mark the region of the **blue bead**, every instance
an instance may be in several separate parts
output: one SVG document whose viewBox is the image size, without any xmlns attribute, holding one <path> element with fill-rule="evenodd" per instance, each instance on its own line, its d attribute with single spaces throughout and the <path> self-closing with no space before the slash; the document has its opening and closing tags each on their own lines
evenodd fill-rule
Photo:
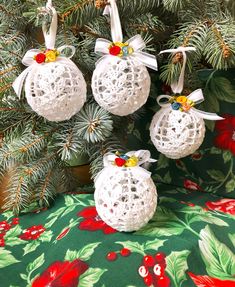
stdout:
<svg viewBox="0 0 235 287">
<path fill-rule="evenodd" d="M 127 56 L 129 54 L 128 47 L 129 46 L 125 46 L 123 47 L 122 48 L 123 56 Z"/>
<path fill-rule="evenodd" d="M 179 110 L 180 109 L 182 105 L 180 103 L 174 102 L 176 103 L 172 103 L 171 106 L 173 110 Z"/>
<path fill-rule="evenodd" d="M 129 158 L 130 157 L 124 154 L 121 154 L 119 157 L 125 160 L 128 160 Z"/>
</svg>

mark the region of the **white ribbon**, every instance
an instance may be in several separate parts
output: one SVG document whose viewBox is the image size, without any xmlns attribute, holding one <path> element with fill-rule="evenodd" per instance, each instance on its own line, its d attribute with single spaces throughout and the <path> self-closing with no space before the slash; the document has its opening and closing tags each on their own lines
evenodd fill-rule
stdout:
<svg viewBox="0 0 235 287">
<path fill-rule="evenodd" d="M 182 53 L 183 57 L 183 63 L 181 72 L 179 78 L 178 82 L 172 83 L 171 86 L 172 91 L 176 94 L 180 94 L 183 90 L 184 86 L 184 79 L 186 64 L 187 58 L 186 51 L 193 51 L 197 50 L 193 47 L 179 47 L 175 49 L 170 49 L 161 51 L 160 54 L 165 53 L 171 53 L 175 54 L 178 53 Z M 187 112 L 196 114 L 198 117 L 209 120 L 222 120 L 225 119 L 219 116 L 215 113 L 210 113 L 202 111 L 192 107 L 191 109 Z M 201 89 L 197 89 L 187 96 L 187 99 L 192 101 L 195 103 L 193 104 L 198 104 L 204 101 L 204 98 L 203 93 Z M 172 97 L 167 95 L 162 95 L 157 98 L 157 100 L 158 104 L 162 107 L 167 109 L 171 109 L 171 103 L 169 103 L 169 101 Z M 160 101 L 163 99 L 168 100 L 167 102 L 161 103 Z"/>
<path fill-rule="evenodd" d="M 182 92 L 184 87 L 184 77 L 186 65 L 187 58 L 186 51 L 196 51 L 195 47 L 181 47 L 181 46 L 175 49 L 170 49 L 161 51 L 160 54 L 165 53 L 173 53 L 174 55 L 178 53 L 182 53 L 183 57 L 183 63 L 181 73 L 178 82 L 173 83 L 171 84 L 171 88 L 173 92 L 173 93 L 177 94 Z"/>
<path fill-rule="evenodd" d="M 222 120 L 225 119 L 219 116 L 215 113 L 210 113 L 202 111 L 192 107 L 188 112 L 191 113 L 196 114 L 198 117 L 209 120 Z M 192 101 L 196 104 L 198 104 L 204 101 L 204 97 L 201 89 L 198 89 L 194 91 L 188 96 L 187 95 L 187 99 Z M 169 101 L 163 103 L 159 102 L 163 99 L 168 100 L 170 100 L 172 97 L 168 95 L 162 95 L 157 98 L 157 100 L 158 104 L 163 108 L 164 108 L 167 110 L 171 110 L 171 103 L 169 103 Z"/>
<path fill-rule="evenodd" d="M 27 51 L 22 60 L 22 63 L 26 66 L 28 66 L 15 80 L 12 85 L 18 97 L 20 98 L 21 93 L 24 81 L 29 72 L 36 66 L 38 65 L 42 65 L 45 63 L 38 64 L 34 59 L 34 55 L 35 57 L 38 53 L 42 53 L 42 51 L 38 49 L 32 49 Z M 43 34 L 44 36 L 46 49 L 51 49 L 53 50 L 55 46 L 56 35 L 57 29 L 57 13 L 55 9 L 52 5 L 52 1 L 48 0 L 46 5 L 46 9 L 47 11 L 51 10 L 52 12 L 52 21 L 48 32 L 45 25 L 47 24 L 43 24 L 42 27 Z M 60 47 L 56 50 L 60 53 L 60 56 L 56 58 L 56 61 L 64 62 L 68 62 L 68 58 L 69 60 L 75 53 L 75 47 L 68 45 L 64 45 Z M 72 53 L 68 57 L 64 55 L 62 55 L 62 51 L 67 48 L 70 49 Z"/>
<path fill-rule="evenodd" d="M 155 56 L 142 51 L 142 50 L 146 48 L 146 45 L 140 34 L 129 39 L 126 43 L 135 51 L 127 56 L 132 57 L 139 61 L 146 66 L 154 70 L 157 70 L 157 62 Z M 112 39 L 113 43 L 118 42 L 123 42 L 123 36 L 118 9 L 115 0 L 109 0 L 109 4 L 105 6 L 104 15 L 110 14 L 111 23 L 111 31 Z M 96 53 L 103 56 L 109 55 L 109 48 L 112 43 L 111 41 L 101 38 L 96 39 L 95 52 Z M 96 64 L 104 58 L 102 57 Z"/>
<path fill-rule="evenodd" d="M 150 152 L 147 150 L 141 150 L 137 151 L 131 151 L 125 154 L 130 157 L 134 156 L 138 158 L 139 162 L 138 160 L 137 166 L 133 167 L 124 167 L 127 169 L 134 169 L 134 172 L 136 176 L 141 178 L 144 179 L 148 178 L 151 176 L 151 172 L 150 172 L 139 166 L 147 163 L 152 162 L 156 162 L 156 160 L 151 158 Z M 94 180 L 95 186 L 95 188 L 97 188 L 110 176 L 119 171 L 123 169 L 122 168 L 114 165 L 115 158 L 118 156 L 112 153 L 106 153 L 104 156 L 103 161 L 104 167 L 101 172 L 98 173 Z"/>
</svg>

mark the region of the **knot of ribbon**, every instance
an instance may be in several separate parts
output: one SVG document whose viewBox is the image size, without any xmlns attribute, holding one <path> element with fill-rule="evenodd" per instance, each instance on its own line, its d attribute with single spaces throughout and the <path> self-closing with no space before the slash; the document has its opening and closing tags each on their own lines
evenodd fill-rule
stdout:
<svg viewBox="0 0 235 287">
<path fill-rule="evenodd" d="M 46 56 L 48 54 L 48 62 L 60 61 L 61 62 L 67 62 L 75 53 L 75 47 L 68 45 L 64 45 L 56 49 L 54 48 L 56 39 L 57 27 L 57 13 L 55 9 L 52 5 L 52 1 L 48 0 L 45 8 L 42 9 L 48 13 L 52 12 L 52 20 L 48 31 L 45 23 L 42 24 L 42 29 L 46 48 L 44 52 L 38 49 L 31 49 L 27 51 L 22 60 L 22 64 L 28 67 L 16 78 L 12 85 L 18 97 L 20 97 L 24 81 L 29 72 L 36 66 L 42 64 L 47 63 Z M 62 54 L 62 51 L 66 49 L 70 49 L 70 55 L 68 56 Z M 36 61 L 38 55 L 41 56 L 40 61 Z"/>
<path fill-rule="evenodd" d="M 223 120 L 223 118 L 219 116 L 215 113 L 210 113 L 199 110 L 193 107 L 196 105 L 204 101 L 204 97 L 203 94 L 202 89 L 198 89 L 193 91 L 190 95 L 186 96 L 181 95 L 177 96 L 162 95 L 157 98 L 157 102 L 162 108 L 169 109 L 179 110 L 183 112 L 187 112 L 195 114 L 199 117 L 204 119 L 211 120 Z M 162 51 L 159 53 L 171 53 L 175 54 L 178 53 L 182 53 L 183 57 L 183 62 L 181 72 L 179 78 L 179 80 L 171 84 L 171 88 L 174 94 L 179 94 L 183 91 L 184 85 L 184 77 L 186 65 L 187 57 L 186 51 L 193 51 L 197 50 L 193 47 L 179 47 L 175 49 L 170 49 Z M 162 98 L 166 101 L 161 102 Z"/>
<path fill-rule="evenodd" d="M 135 165 L 131 167 L 124 167 L 125 169 L 128 168 L 132 169 L 136 176 L 141 178 L 144 179 L 150 178 L 151 174 L 151 173 L 141 166 L 142 165 L 147 164 L 151 162 L 156 162 L 156 160 L 151 158 L 150 152 L 147 150 L 141 150 L 137 151 L 130 151 L 124 155 L 130 158 L 137 158 L 136 165 Z M 103 158 L 103 163 L 104 167 L 101 172 L 98 173 L 94 180 L 95 184 L 96 189 L 97 188 L 108 178 L 114 174 L 112 173 L 116 173 L 119 171 L 123 169 L 116 165 L 115 164 L 115 160 L 117 157 L 117 155 L 112 153 L 106 153 Z"/>
<path fill-rule="evenodd" d="M 106 6 L 103 15 L 110 15 L 111 23 L 111 28 L 112 42 L 106 39 L 100 38 L 96 39 L 95 53 L 103 56 L 97 63 L 105 57 L 105 56 L 110 55 L 122 57 L 130 57 L 134 58 L 140 62 L 144 65 L 154 70 L 158 70 L 157 64 L 156 57 L 148 53 L 141 51 L 146 48 L 146 44 L 142 38 L 139 34 L 131 38 L 123 44 L 123 36 L 119 14 L 117 6 L 115 0 L 109 0 L 109 2 Z"/>
</svg>

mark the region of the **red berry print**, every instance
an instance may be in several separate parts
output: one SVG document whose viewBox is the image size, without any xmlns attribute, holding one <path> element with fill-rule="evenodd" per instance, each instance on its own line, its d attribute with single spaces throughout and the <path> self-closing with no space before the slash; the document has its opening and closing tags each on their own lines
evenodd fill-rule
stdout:
<svg viewBox="0 0 235 287">
<path fill-rule="evenodd" d="M 153 270 L 154 274 L 158 277 L 162 277 L 164 275 L 165 271 L 165 266 L 158 264 L 156 264 L 153 268 Z"/>
<path fill-rule="evenodd" d="M 1 221 L 0 224 L 0 232 L 4 231 L 4 232 L 9 230 L 11 227 L 11 225 L 6 221 Z"/>
<path fill-rule="evenodd" d="M 170 287 L 170 280 L 167 276 L 163 276 L 157 279 L 157 286 L 160 287 Z"/>
<path fill-rule="evenodd" d="M 148 276 L 149 272 L 146 267 L 142 265 L 142 266 L 139 267 L 138 272 L 141 277 L 144 278 Z"/>
<path fill-rule="evenodd" d="M 19 218 L 13 218 L 12 221 L 13 222 L 10 224 L 15 225 L 19 224 Z"/>
<path fill-rule="evenodd" d="M 130 255 L 131 254 L 131 250 L 130 250 L 127 248 L 123 248 L 123 250 L 122 248 L 120 252 L 121 256 L 122 256 L 126 257 Z"/>
<path fill-rule="evenodd" d="M 144 278 L 144 282 L 146 286 L 151 286 L 153 282 L 153 278 L 151 274 L 150 273 Z"/>
<path fill-rule="evenodd" d="M 155 261 L 153 256 L 149 255 L 145 255 L 147 256 L 144 256 L 143 260 L 143 264 L 148 267 L 153 267 L 155 265 Z"/>
<path fill-rule="evenodd" d="M 165 263 L 165 261 L 166 255 L 162 252 L 160 252 L 155 255 L 155 259 L 157 263 Z"/>
<path fill-rule="evenodd" d="M 106 257 L 107 260 L 111 261 L 115 261 L 117 259 L 117 255 L 116 252 L 109 252 Z"/>
</svg>

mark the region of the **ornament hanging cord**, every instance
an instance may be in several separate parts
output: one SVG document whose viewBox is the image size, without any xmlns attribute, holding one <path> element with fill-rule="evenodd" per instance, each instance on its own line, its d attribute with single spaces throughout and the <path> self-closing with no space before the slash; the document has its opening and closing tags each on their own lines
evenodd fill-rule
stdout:
<svg viewBox="0 0 235 287">
<path fill-rule="evenodd" d="M 187 57 L 186 51 L 195 51 L 197 50 L 193 47 L 181 47 L 181 46 L 175 49 L 170 49 L 161 51 L 160 54 L 165 53 L 182 53 L 183 57 L 183 63 L 181 71 L 178 82 L 177 81 L 171 84 L 171 88 L 174 94 L 179 94 L 183 91 L 184 85 L 184 79 L 185 71 L 186 67 Z M 210 113 L 199 110 L 195 108 L 191 107 L 189 111 L 197 115 L 198 117 L 209 120 L 222 120 L 225 119 L 219 116 L 215 113 Z M 195 105 L 200 103 L 204 101 L 204 97 L 203 94 L 202 89 L 198 89 L 194 91 L 191 94 L 186 97 L 187 101 L 191 102 Z M 168 95 L 162 95 L 157 98 L 158 103 L 161 107 L 171 109 L 171 103 L 169 103 L 169 100 L 173 100 L 171 99 L 174 98 Z M 168 102 L 161 103 L 162 98 L 163 99 L 168 100 Z"/>
<path fill-rule="evenodd" d="M 75 53 L 75 47 L 70 45 L 64 45 L 56 49 L 55 49 L 55 45 L 57 29 L 57 13 L 55 9 L 52 4 L 52 0 L 48 0 L 46 4 L 46 7 L 43 7 L 43 10 L 52 11 L 52 19 L 49 30 L 47 30 L 46 25 L 44 22 L 42 25 L 42 29 L 45 41 L 45 44 L 46 50 L 55 50 L 60 55 L 55 59 L 61 61 L 59 62 L 65 61 L 69 62 L 68 61 Z M 38 54 L 42 53 L 42 51 L 38 49 L 32 49 L 27 51 L 22 60 L 22 64 L 26 66 L 28 66 L 16 79 L 13 83 L 13 87 L 18 97 L 20 98 L 24 82 L 25 79 L 34 66 L 39 64 L 35 60 L 35 56 Z M 69 56 L 63 55 L 62 52 L 64 49 L 68 49 L 71 51 Z M 40 63 L 40 66 L 42 64 L 48 64 L 46 63 Z"/>
<path fill-rule="evenodd" d="M 106 39 L 101 38 L 97 39 L 95 47 L 95 53 L 96 53 L 105 57 L 110 54 L 109 51 L 110 46 L 114 44 L 123 44 L 123 35 L 118 9 L 115 0 L 109 0 L 109 1 L 104 10 L 103 15 L 110 15 L 111 26 L 111 30 L 112 42 Z M 140 62 L 144 65 L 154 70 L 157 70 L 157 62 L 155 56 L 148 53 L 141 51 L 146 48 L 146 44 L 140 35 L 136 35 L 125 42 L 126 45 L 131 48 L 132 52 L 125 56 L 134 58 Z M 97 65 L 102 58 L 96 62 Z"/>
</svg>

